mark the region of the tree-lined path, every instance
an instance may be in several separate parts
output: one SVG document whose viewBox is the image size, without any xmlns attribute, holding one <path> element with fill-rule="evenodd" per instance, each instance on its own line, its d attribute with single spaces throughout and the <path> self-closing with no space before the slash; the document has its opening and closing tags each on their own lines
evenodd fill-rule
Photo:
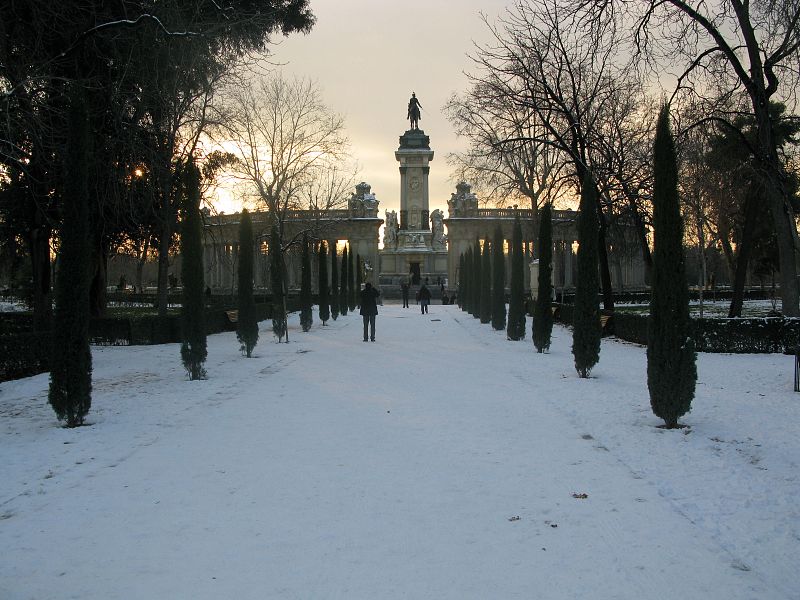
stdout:
<svg viewBox="0 0 800 600">
<path fill-rule="evenodd" d="M 303 334 L 296 314 L 290 320 L 290 344 L 273 343 L 270 322 L 260 323 L 261 339 L 251 360 L 241 356 L 234 332 L 208 337 L 207 381 L 188 381 L 174 346 L 94 348 L 94 396 L 89 428 L 61 429 L 46 401 L 47 375 L 0 384 L 0 539 L 0 597 L 11 600 L 26 598 L 456 598 L 792 598 L 799 594 L 793 566 L 800 547 L 798 512 L 795 503 L 798 444 L 792 430 L 799 414 L 783 356 L 699 356 L 697 397 L 684 430 L 663 431 L 648 404 L 644 348 L 604 339 L 600 362 L 587 381 L 574 374 L 570 332 L 557 325 L 550 354 L 536 354 L 529 337 L 517 343 L 452 306 L 433 305 L 427 316 L 412 307 L 379 306 L 375 343 L 364 344 L 357 311 Z"/>
</svg>

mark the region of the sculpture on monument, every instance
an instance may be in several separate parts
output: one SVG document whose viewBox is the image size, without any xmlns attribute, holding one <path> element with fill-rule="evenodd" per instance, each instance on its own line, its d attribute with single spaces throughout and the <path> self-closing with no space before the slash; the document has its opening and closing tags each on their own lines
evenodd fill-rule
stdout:
<svg viewBox="0 0 800 600">
<path fill-rule="evenodd" d="M 397 230 L 398 232 L 397 214 L 395 210 L 390 211 L 386 210 L 385 213 L 384 247 L 394 247 L 397 243 Z"/>
<path fill-rule="evenodd" d="M 444 248 L 446 241 L 446 236 L 444 233 L 444 228 L 443 221 L 444 215 L 440 209 L 435 209 L 430 215 L 432 238 L 432 243 L 433 247 L 439 249 Z"/>
<path fill-rule="evenodd" d="M 408 106 L 407 117 L 410 121 L 411 129 L 419 129 L 419 121 L 421 118 L 421 104 L 416 97 L 415 92 L 412 92 L 412 96 L 409 101 Z"/>
<path fill-rule="evenodd" d="M 463 181 L 457 184 L 456 189 L 456 193 L 451 194 L 451 198 L 448 201 L 449 212 L 451 217 L 456 216 L 465 216 L 477 210 L 478 206 L 477 195 L 471 192 L 471 186 L 467 183 Z"/>
<path fill-rule="evenodd" d="M 348 204 L 348 207 L 353 217 L 377 217 L 377 211 L 379 203 L 375 195 L 371 193 L 371 186 L 365 182 L 360 182 L 356 187 L 356 192 L 352 194 Z"/>
</svg>

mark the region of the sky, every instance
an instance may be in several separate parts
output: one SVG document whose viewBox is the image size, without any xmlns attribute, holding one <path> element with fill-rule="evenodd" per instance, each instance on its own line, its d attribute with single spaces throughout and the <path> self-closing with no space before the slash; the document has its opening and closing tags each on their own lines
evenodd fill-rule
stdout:
<svg viewBox="0 0 800 600">
<path fill-rule="evenodd" d="M 408 0 L 404 2 L 378 2 L 374 0 L 311 0 L 311 8 L 318 20 L 310 34 L 275 38 L 271 58 L 282 65 L 283 74 L 313 79 L 318 83 L 326 103 L 332 110 L 345 116 L 346 133 L 351 142 L 353 155 L 360 168 L 359 179 L 370 184 L 380 203 L 379 216 L 386 210 L 399 210 L 400 196 L 399 164 L 394 157 L 401 136 L 410 126 L 406 118 L 407 102 L 414 91 L 423 106 L 420 128 L 429 136 L 434 158 L 430 166 L 430 209 L 440 208 L 447 213 L 447 200 L 455 189 L 447 159 L 449 153 L 465 149 L 465 143 L 457 138 L 442 110 L 449 97 L 468 88 L 465 72 L 473 68 L 467 54 L 474 49 L 473 42 L 488 41 L 488 31 L 480 16 L 481 11 L 492 21 L 510 3 L 506 0 Z"/>
</svg>

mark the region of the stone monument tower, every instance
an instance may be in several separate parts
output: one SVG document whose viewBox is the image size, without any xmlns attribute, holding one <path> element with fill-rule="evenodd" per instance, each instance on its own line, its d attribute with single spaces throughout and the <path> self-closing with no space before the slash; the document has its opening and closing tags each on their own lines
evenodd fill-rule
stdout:
<svg viewBox="0 0 800 600">
<path fill-rule="evenodd" d="M 430 171 L 429 162 L 433 160 L 434 153 L 430 148 L 430 138 L 418 129 L 411 129 L 400 137 L 400 146 L 395 153 L 396 159 L 400 162 L 401 190 L 400 228 L 402 232 L 407 230 L 418 231 L 429 230 L 428 222 L 429 214 L 429 189 L 428 180 Z"/>
<path fill-rule="evenodd" d="M 430 138 L 418 127 L 421 105 L 413 93 L 408 109 L 408 117 L 412 127 L 399 137 L 400 144 L 394 155 L 400 164 L 400 213 L 399 224 L 394 213 L 387 213 L 386 226 L 384 233 L 384 247 L 381 253 L 381 279 L 384 284 L 398 284 L 405 279 L 416 286 L 427 278 L 429 284 L 438 284 L 447 274 L 447 250 L 442 221 L 443 216 L 439 210 L 430 213 L 428 180 L 430 169 L 429 164 L 435 155 L 430 146 Z"/>
</svg>

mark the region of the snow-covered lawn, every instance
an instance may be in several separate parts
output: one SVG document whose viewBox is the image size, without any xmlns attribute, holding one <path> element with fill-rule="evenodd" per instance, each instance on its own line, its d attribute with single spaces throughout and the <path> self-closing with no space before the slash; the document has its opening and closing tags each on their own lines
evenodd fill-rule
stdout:
<svg viewBox="0 0 800 600">
<path fill-rule="evenodd" d="M 352 314 L 303 334 L 293 316 L 289 344 L 274 344 L 264 322 L 255 359 L 241 358 L 234 333 L 209 337 L 208 381 L 186 381 L 177 346 L 94 348 L 94 395 L 90 426 L 71 431 L 60 427 L 46 401 L 47 375 L 0 384 L 0 595 L 1 599 L 394 599 L 790 599 L 800 597 L 799 435 L 800 395 L 792 391 L 793 357 L 778 355 L 700 355 L 697 394 L 683 430 L 663 431 L 648 405 L 644 348 L 607 339 L 591 380 L 579 380 L 572 365 L 570 331 L 556 326 L 552 352 L 537 356 L 529 339 L 515 343 L 453 307 L 432 306 L 429 316 L 394 305 L 379 309 L 376 344 L 361 342 L 361 317 Z"/>
</svg>

